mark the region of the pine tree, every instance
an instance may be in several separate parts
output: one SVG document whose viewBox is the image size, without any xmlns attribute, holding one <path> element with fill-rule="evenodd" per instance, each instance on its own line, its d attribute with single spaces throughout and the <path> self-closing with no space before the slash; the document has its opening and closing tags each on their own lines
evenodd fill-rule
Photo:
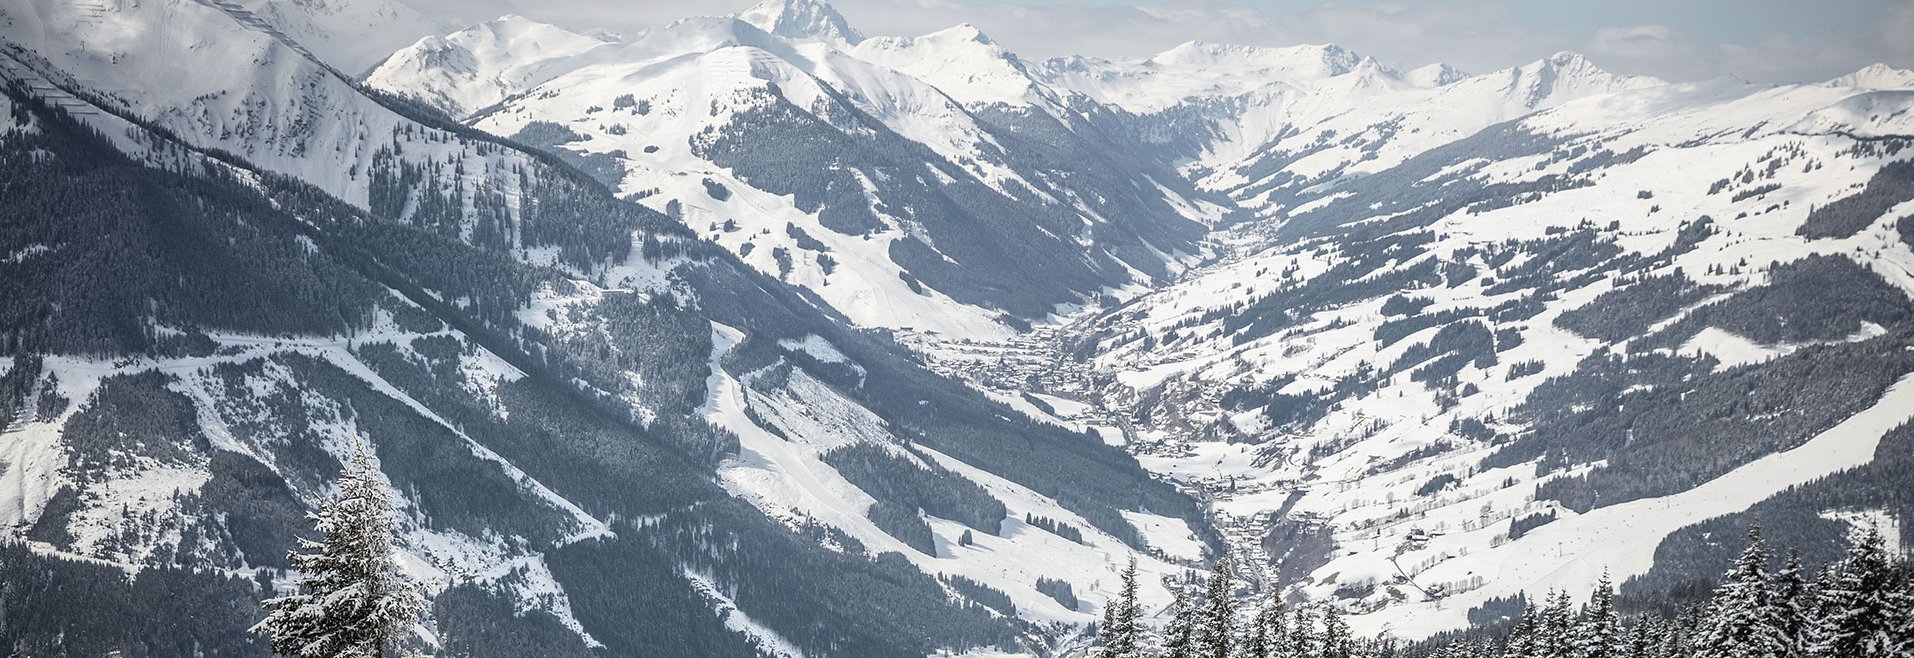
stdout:
<svg viewBox="0 0 1914 658">
<path fill-rule="evenodd" d="M 1814 626 L 1810 654 L 1816 658 L 1884 658 L 1907 655 L 1914 650 L 1907 642 L 1907 626 L 1914 625 L 1914 600 L 1910 599 L 1885 549 L 1884 540 L 1877 528 L 1872 528 L 1852 546 L 1843 560 L 1829 567 L 1822 590 L 1817 599 L 1818 620 Z"/>
<path fill-rule="evenodd" d="M 1226 558 L 1215 563 L 1207 581 L 1197 638 L 1198 650 L 1196 654 L 1202 658 L 1232 658 L 1235 635 L 1235 619 L 1236 613 L 1231 571 Z"/>
<path fill-rule="evenodd" d="M 400 572 L 393 556 L 394 524 L 390 499 L 376 476 L 365 447 L 361 444 L 341 480 L 338 498 L 308 517 L 322 537 L 318 542 L 302 538 L 298 542 L 305 553 L 291 552 L 287 558 L 300 573 L 297 593 L 264 601 L 269 614 L 251 630 L 268 636 L 274 652 L 304 658 L 383 658 L 390 651 L 403 652 L 405 640 L 422 618 L 426 607 L 421 591 Z"/>
<path fill-rule="evenodd" d="M 1808 648 L 1813 594 L 1807 580 L 1798 550 L 1790 549 L 1782 569 L 1774 574 L 1770 584 L 1770 614 L 1781 633 L 1785 654 L 1791 658 L 1805 655 Z"/>
<path fill-rule="evenodd" d="M 1318 651 L 1319 643 L 1314 627 L 1315 622 L 1311 614 L 1304 608 L 1299 606 L 1294 611 L 1290 628 L 1289 650 L 1291 655 L 1297 658 L 1316 658 L 1320 655 Z"/>
<path fill-rule="evenodd" d="M 1579 658 L 1617 658 L 1617 648 L 1620 641 L 1620 622 L 1613 604 L 1613 586 L 1608 573 L 1604 571 L 1591 598 L 1575 637 L 1575 655 Z"/>
<path fill-rule="evenodd" d="M 1172 618 L 1164 632 L 1163 658 L 1197 658 L 1196 637 L 1199 625 L 1199 602 L 1187 600 L 1180 588 L 1174 595 Z"/>
<path fill-rule="evenodd" d="M 1691 649 L 1695 642 L 1694 635 L 1705 619 L 1705 609 L 1701 607 L 1692 607 L 1677 619 L 1668 621 L 1663 627 L 1663 635 L 1659 655 L 1668 658 L 1686 658 L 1691 655 Z"/>
<path fill-rule="evenodd" d="M 1786 654 L 1784 636 L 1772 614 L 1769 591 L 1769 579 L 1765 567 L 1769 557 L 1761 538 L 1759 525 L 1750 528 L 1747 547 L 1725 575 L 1724 580 L 1714 593 L 1694 647 L 1697 655 L 1706 658 L 1783 658 Z"/>
<path fill-rule="evenodd" d="M 1142 609 L 1138 601 L 1137 561 L 1132 557 L 1122 576 L 1118 596 L 1106 606 L 1102 629 L 1103 641 L 1102 658 L 1140 658 L 1143 649 L 1141 616 Z"/>
<path fill-rule="evenodd" d="M 1533 653 L 1537 658 L 1571 658 L 1574 648 L 1575 619 L 1572 600 L 1566 590 L 1550 590 L 1548 607 L 1542 612 Z"/>
<path fill-rule="evenodd" d="M 1337 609 L 1333 605 L 1325 607 L 1320 651 L 1315 655 L 1321 658 L 1353 658 L 1354 653 L 1353 640 L 1347 623 L 1343 621 Z"/>
<path fill-rule="evenodd" d="M 1531 658 L 1536 654 L 1537 636 L 1539 621 L 1534 606 L 1525 605 L 1522 613 L 1505 641 L 1501 657 L 1506 658 Z"/>
<path fill-rule="evenodd" d="M 1652 618 L 1640 618 L 1628 628 L 1626 640 L 1619 654 L 1625 658 L 1658 658 L 1657 650 L 1660 633 L 1656 620 Z"/>
<path fill-rule="evenodd" d="M 1281 608 L 1278 602 L 1273 599 L 1264 603 L 1251 621 L 1250 626 L 1244 634 L 1238 654 L 1242 658 L 1286 658 L 1290 655 L 1285 649 L 1289 640 Z"/>
</svg>

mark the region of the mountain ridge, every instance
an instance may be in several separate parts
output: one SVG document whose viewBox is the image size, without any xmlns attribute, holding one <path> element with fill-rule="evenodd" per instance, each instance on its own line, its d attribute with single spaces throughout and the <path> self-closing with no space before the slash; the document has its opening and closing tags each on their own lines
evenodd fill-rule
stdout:
<svg viewBox="0 0 1914 658">
<path fill-rule="evenodd" d="M 1151 609 L 1163 609 L 1186 570 L 1227 554 L 1247 591 L 1338 607 L 1361 632 L 1420 637 L 1463 626 L 1520 592 L 1583 587 L 1609 566 L 1631 596 L 1666 597 L 1671 584 L 1721 571 L 1709 534 L 1769 513 L 1774 535 L 1820 559 L 1841 547 L 1829 519 L 1907 517 L 1899 498 L 1855 500 L 1828 493 L 1836 484 L 1899 492 L 1873 469 L 1905 410 L 1914 301 L 1908 72 L 1878 65 L 1816 85 L 1676 83 L 1610 73 L 1574 52 L 1473 76 L 1437 64 L 1403 73 L 1333 44 L 1272 48 L 1187 43 L 1149 58 L 1024 60 L 967 24 L 916 37 L 864 37 L 823 1 L 773 0 L 731 17 L 692 18 L 615 42 L 510 15 L 402 47 L 359 82 L 336 77 L 368 49 L 333 48 L 324 21 L 261 12 L 265 28 L 208 4 L 152 1 L 94 18 L 49 0 L 0 8 L 7 88 L 0 199 L 19 222 L 0 232 L 7 353 L 0 365 L 0 521 L 34 553 L 101 561 L 208 591 L 270 592 L 274 563 L 354 436 L 368 436 L 401 509 L 409 570 L 434 584 L 448 647 L 544 645 L 559 655 L 763 654 L 928 655 L 942 649 L 1031 656 L 1072 642 L 1114 592 L 1110 573 L 1137 557 Z M 100 31 L 164 24 L 212 49 L 166 39 L 96 40 Z M 675 624 L 631 628 L 639 615 L 667 615 Z"/>
</svg>

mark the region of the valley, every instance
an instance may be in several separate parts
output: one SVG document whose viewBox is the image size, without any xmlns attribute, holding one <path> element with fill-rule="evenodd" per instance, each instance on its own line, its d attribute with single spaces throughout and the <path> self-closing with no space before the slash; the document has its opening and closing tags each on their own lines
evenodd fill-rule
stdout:
<svg viewBox="0 0 1914 658">
<path fill-rule="evenodd" d="M 1914 396 L 1914 73 L 1879 64 L 1830 80 L 1763 86 L 1729 78 L 1676 82 L 1612 73 L 1572 51 L 1480 74 L 1437 63 L 1402 71 L 1336 44 L 1265 47 L 1189 42 L 1147 58 L 1023 58 L 969 23 L 919 36 L 866 36 L 823 0 L 770 0 L 734 15 L 687 17 L 627 36 L 509 15 L 458 28 L 395 0 L 260 2 L 22 0 L 0 9 L 0 470 L 0 549 L 131 608 L 174 595 L 196 604 L 119 623 L 90 620 L 81 599 L 0 597 L 0 613 L 89 620 L 0 628 L 21 652 L 148 650 L 174 625 L 227 655 L 266 655 L 235 624 L 294 577 L 284 556 L 361 444 L 394 502 L 398 563 L 433 602 L 435 649 L 466 655 L 733 655 L 737 656 L 1078 655 L 1134 562 L 1145 623 L 1162 627 L 1212 562 L 1228 560 L 1236 599 L 1339 613 L 1356 636 L 1418 640 L 1513 620 L 1509 605 L 1612 580 L 1626 606 L 1678 610 L 1733 564 L 1749 525 L 1816 564 L 1839 560 L 1863 518 L 1885 530 L 1893 553 L 1914 545 L 1914 484 L 1903 473 Z"/>
</svg>

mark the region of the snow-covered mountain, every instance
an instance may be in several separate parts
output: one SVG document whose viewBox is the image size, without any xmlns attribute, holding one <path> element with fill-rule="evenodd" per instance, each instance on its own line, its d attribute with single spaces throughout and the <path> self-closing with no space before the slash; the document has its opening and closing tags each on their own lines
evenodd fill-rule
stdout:
<svg viewBox="0 0 1914 658">
<path fill-rule="evenodd" d="M 857 57 L 908 74 L 933 86 L 964 105 L 976 107 L 1002 105 L 1018 108 L 1033 107 L 1061 115 L 1065 103 L 1059 93 L 1033 74 L 1029 65 L 970 24 L 964 24 L 917 37 L 879 37 L 861 41 L 851 53 Z"/>
<path fill-rule="evenodd" d="M 963 28 L 913 40 L 863 40 L 829 5 L 809 0 L 772 0 L 733 17 L 692 18 L 673 23 L 626 42 L 539 65 L 546 75 L 466 120 L 479 129 L 569 153 L 623 195 L 682 219 L 768 274 L 804 286 L 862 325 L 972 336 L 1007 335 L 1009 326 L 1094 301 L 1108 290 L 1145 287 L 1166 278 L 1195 253 L 1194 238 L 1222 209 L 1217 199 L 1197 192 L 1168 165 L 1083 112 L 1069 112 L 988 39 Z M 465 70 L 465 59 L 428 66 L 423 41 L 368 80 L 389 93 L 431 100 L 445 96 L 440 79 L 489 80 L 508 76 L 509 58 Z M 975 88 L 952 95 L 937 86 L 946 73 L 995 89 L 991 76 L 1021 79 L 1027 87 L 1001 109 L 976 105 Z M 1044 101 L 1047 112 L 1029 113 L 1025 99 Z M 981 77 L 957 71 L 982 66 Z"/>
<path fill-rule="evenodd" d="M 1605 572 L 1642 593 L 1720 571 L 1735 550 L 1696 529 L 1761 514 L 1772 540 L 1827 557 L 1843 546 L 1842 519 L 1901 519 L 1914 510 L 1861 491 L 1882 484 L 1864 467 L 1895 468 L 1913 419 L 1914 205 L 1904 127 L 1914 94 L 1856 83 L 1759 87 L 1727 81 L 1647 87 L 1612 81 L 1579 89 L 1600 91 L 1405 157 L 1380 155 L 1269 202 L 1251 187 L 1232 191 L 1261 217 L 1217 237 L 1238 253 L 1056 334 L 1055 344 L 982 360 L 951 349 L 940 366 L 1003 386 L 1040 378 L 1052 394 L 1081 401 L 1059 420 L 1122 434 L 1147 466 L 1208 490 L 1218 520 L 1267 583 L 1353 611 L 1358 628 L 1417 636 L 1463 626 L 1512 598 L 1558 587 L 1580 592 Z M 1542 64 L 1450 83 L 1445 89 L 1496 83 L 1499 98 L 1530 97 L 1524 81 L 1567 78 L 1586 63 L 1559 56 Z M 1058 349 L 1080 360 L 1077 375 L 1053 377 Z M 1308 159 L 1296 159 L 1270 175 L 1294 176 Z"/>
<path fill-rule="evenodd" d="M 1826 559 L 1851 521 L 1887 520 L 1914 541 L 1904 473 L 1914 377 L 1914 74 L 1880 65 L 1822 83 L 1765 87 L 1728 80 L 1677 84 L 1610 73 L 1572 52 L 1478 75 L 1435 63 L 1403 73 L 1337 45 L 1254 47 L 1190 42 L 1149 58 L 1025 60 L 967 24 L 915 37 L 865 36 L 822 0 L 771 0 L 733 16 L 690 17 L 626 38 L 604 38 L 514 15 L 452 31 L 396 0 L 286 2 L 21 0 L 0 6 L 0 346 L 0 530 L 35 572 L 86 583 L 114 605 L 168 610 L 139 620 L 235 656 L 264 651 L 242 629 L 351 445 L 367 439 L 396 497 L 408 569 L 432 585 L 446 651 L 537 647 L 541 655 L 1004 655 L 1068 648 L 1112 593 L 1120 564 L 1139 558 L 1152 617 L 1188 569 L 1229 551 L 1249 592 L 1344 608 L 1360 630 L 1418 637 L 1504 614 L 1513 596 L 1588 585 L 1605 570 L 1645 598 L 1721 571 L 1729 547 L 1709 538 L 1760 515 L 1774 540 Z M 73 613 L 0 628 L 28 652 L 104 654 L 157 643 L 97 632 Z M 92 610 L 84 600 L 34 599 L 32 612 Z"/>
<path fill-rule="evenodd" d="M 865 37 L 850 25 L 839 13 L 826 2 L 811 0 L 770 0 L 756 5 L 736 15 L 737 19 L 777 36 L 800 40 L 816 40 L 841 45 L 855 45 Z"/>
<path fill-rule="evenodd" d="M 390 56 L 366 77 L 366 83 L 375 88 L 398 89 L 452 116 L 465 116 L 550 79 L 568 59 L 610 45 L 600 39 L 510 14 L 443 36 L 428 36 Z"/>
<path fill-rule="evenodd" d="M 135 3 L 98 15 L 49 0 L 0 9 L 7 84 L 5 278 L 8 290 L 4 465 L 0 523 L 40 555 L 81 560 L 46 567 L 126 596 L 119 569 L 176 575 L 191 594 L 178 613 L 224 627 L 235 656 L 264 651 L 234 626 L 261 591 L 223 576 L 276 568 L 355 439 L 370 443 L 400 505 L 407 562 L 441 600 L 439 638 L 466 647 L 536 640 L 547 654 L 669 655 L 690 645 L 701 655 L 926 654 L 944 647 L 1015 646 L 1041 622 L 1085 623 L 1116 584 L 1099 572 L 1062 566 L 1141 561 L 1147 573 L 1167 576 L 1201 555 L 1208 530 L 1193 500 L 1145 474 L 1131 457 L 1080 434 L 1031 421 L 975 391 L 930 373 L 888 338 L 859 331 L 822 303 L 753 270 L 675 220 L 623 200 L 565 162 L 368 93 L 305 50 L 228 8 L 189 1 Z M 25 626 L 39 642 L 83 635 L 77 602 L 37 601 L 61 625 Z M 98 30 L 140 30 L 166 24 L 175 36 L 100 41 Z M 764 41 L 762 30 L 726 19 L 733 36 Z M 641 615 L 670 615 L 676 624 L 630 626 Z"/>
</svg>

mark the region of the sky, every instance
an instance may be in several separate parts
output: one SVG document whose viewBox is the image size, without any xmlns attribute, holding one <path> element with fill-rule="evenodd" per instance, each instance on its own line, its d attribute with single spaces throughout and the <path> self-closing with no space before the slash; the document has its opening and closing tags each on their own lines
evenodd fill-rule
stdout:
<svg viewBox="0 0 1914 658">
<path fill-rule="evenodd" d="M 1559 51 L 1579 51 L 1609 71 L 1681 81 L 1731 76 L 1762 84 L 1824 80 L 1877 62 L 1914 69 L 1914 0 L 1149 0 L 833 0 L 832 5 L 866 35 L 917 35 L 968 21 L 1010 50 L 1032 59 L 1078 54 L 1117 58 L 1147 56 L 1190 40 L 1251 45 L 1286 45 L 1333 42 L 1402 70 L 1438 62 L 1479 73 L 1533 61 Z M 687 16 L 727 14 L 749 7 L 755 0 L 406 0 L 421 9 L 467 24 L 510 12 L 575 28 L 606 29 L 629 34 Z"/>
</svg>

